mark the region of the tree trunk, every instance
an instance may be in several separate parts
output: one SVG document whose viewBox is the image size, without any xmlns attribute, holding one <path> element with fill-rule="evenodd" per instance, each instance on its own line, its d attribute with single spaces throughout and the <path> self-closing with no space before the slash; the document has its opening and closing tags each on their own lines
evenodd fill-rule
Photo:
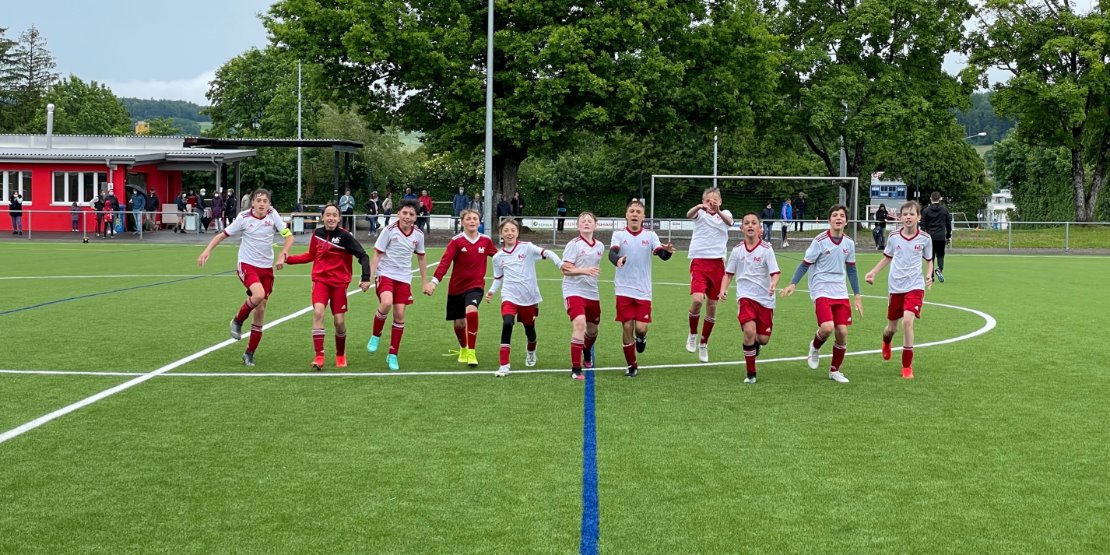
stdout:
<svg viewBox="0 0 1110 555">
<path fill-rule="evenodd" d="M 1087 194 L 1085 183 L 1084 169 L 1082 152 L 1081 148 L 1073 148 L 1071 151 L 1071 170 L 1074 193 L 1076 216 L 1076 222 L 1085 222 L 1092 221 L 1092 215 L 1094 207 L 1089 205 L 1087 201 Z"/>
<path fill-rule="evenodd" d="M 512 155 L 494 157 L 493 187 L 494 197 L 492 200 L 494 208 L 491 213 L 496 214 L 496 204 L 503 198 L 507 200 L 512 198 L 517 189 L 518 179 L 518 172 L 522 161 L 519 156 Z"/>
</svg>

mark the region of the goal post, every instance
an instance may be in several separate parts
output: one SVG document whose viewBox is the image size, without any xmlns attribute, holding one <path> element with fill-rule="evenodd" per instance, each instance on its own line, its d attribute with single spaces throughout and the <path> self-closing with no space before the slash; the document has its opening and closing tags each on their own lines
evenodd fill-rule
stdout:
<svg viewBox="0 0 1110 555">
<path fill-rule="evenodd" d="M 855 242 L 860 224 L 866 221 L 859 213 L 859 179 L 854 177 L 792 176 L 733 176 L 653 174 L 651 178 L 648 217 L 654 222 L 656 216 L 657 184 L 685 181 L 686 192 L 680 196 L 668 195 L 666 202 L 673 203 L 690 202 L 682 211 L 700 202 L 702 190 L 714 187 L 720 189 L 726 209 L 732 211 L 736 217 L 749 210 L 758 214 L 769 200 L 777 216 L 786 197 L 792 198 L 801 193 L 812 194 L 814 204 L 807 203 L 805 221 L 812 223 L 816 220 L 825 220 L 828 208 L 834 204 L 843 204 L 848 207 L 849 232 Z"/>
</svg>

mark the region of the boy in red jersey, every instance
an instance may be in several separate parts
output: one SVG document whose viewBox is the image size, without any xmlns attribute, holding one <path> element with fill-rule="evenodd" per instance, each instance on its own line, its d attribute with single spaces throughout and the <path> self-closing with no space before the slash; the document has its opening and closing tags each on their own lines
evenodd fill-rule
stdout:
<svg viewBox="0 0 1110 555">
<path fill-rule="evenodd" d="M 571 378 L 584 381 L 581 367 L 592 368 L 594 363 L 592 349 L 597 337 L 601 314 L 597 281 L 600 274 L 600 262 L 605 247 L 594 239 L 594 233 L 597 223 L 597 219 L 592 212 L 581 212 L 577 221 L 579 236 L 569 242 L 564 249 L 563 258 L 564 264 L 562 268 L 563 277 L 562 290 L 566 311 L 572 322 L 571 355 Z"/>
<path fill-rule="evenodd" d="M 364 293 L 370 286 L 370 258 L 352 234 L 339 226 L 342 216 L 336 203 L 327 203 L 322 214 L 323 226 L 316 228 L 310 240 L 309 251 L 288 257 L 286 263 L 292 265 L 312 262 L 312 290 L 311 294 L 313 310 L 312 335 L 315 357 L 312 363 L 312 369 L 321 370 L 324 366 L 324 311 L 330 302 L 334 322 L 336 354 L 335 364 L 337 368 L 345 368 L 347 364 L 345 353 L 346 332 L 345 315 L 348 309 L 346 290 L 352 278 L 352 259 L 358 257 L 362 270 L 359 287 Z"/>
<path fill-rule="evenodd" d="M 849 381 L 840 370 L 846 351 L 846 340 L 849 327 L 852 323 L 851 307 L 845 281 L 846 276 L 854 293 L 854 306 L 862 318 L 863 312 L 856 266 L 855 242 L 843 232 L 847 223 L 847 207 L 838 204 L 831 208 L 829 214 L 830 229 L 814 238 L 794 274 L 789 285 L 781 291 L 783 296 L 789 296 L 795 291 L 796 285 L 813 265 L 813 272 L 809 277 L 809 292 L 814 304 L 819 327 L 809 347 L 807 363 L 813 370 L 819 367 L 819 350 L 831 334 L 836 334 L 828 378 L 841 384 Z"/>
<path fill-rule="evenodd" d="M 651 257 L 655 254 L 665 261 L 669 259 L 676 249 L 671 243 L 662 244 L 656 233 L 642 228 L 645 211 L 643 203 L 633 199 L 626 208 L 626 228 L 613 233 L 608 258 L 616 267 L 614 278 L 616 298 L 616 321 L 621 323 L 623 328 L 622 345 L 627 365 L 625 376 L 632 378 L 638 374 L 637 352 L 642 353 L 646 348 L 646 337 L 651 320 L 652 298 Z"/>
<path fill-rule="evenodd" d="M 368 352 L 375 353 L 378 349 L 386 318 L 392 309 L 393 320 L 387 364 L 391 372 L 399 369 L 398 355 L 399 347 L 404 331 L 405 307 L 414 301 L 411 288 L 411 257 L 416 254 L 423 289 L 428 285 L 423 232 L 414 226 L 417 216 L 418 204 L 414 198 L 402 202 L 397 214 L 397 221 L 383 229 L 375 242 L 375 254 L 371 263 L 371 277 L 377 276 L 376 291 L 379 302 L 373 325 L 373 334 L 367 345 Z"/>
<path fill-rule="evenodd" d="M 459 343 L 458 362 L 464 362 L 473 368 L 477 366 L 475 347 L 479 321 L 478 307 L 484 292 L 487 258 L 493 257 L 497 251 L 497 247 L 489 236 L 479 233 L 480 216 L 476 210 L 465 209 L 459 212 L 464 231 L 458 234 L 448 243 L 430 284 L 424 286 L 424 293 L 431 296 L 454 262 L 454 268 L 450 280 L 446 308 L 446 319 L 454 321 L 454 330 Z"/>
<path fill-rule="evenodd" d="M 888 322 L 882 336 L 882 356 L 885 361 L 891 358 L 891 344 L 900 320 L 903 333 L 902 378 L 909 379 L 914 378 L 912 369 L 914 336 L 914 320 L 920 317 L 925 289 L 931 289 L 933 272 L 933 242 L 930 235 L 919 228 L 922 209 L 916 201 L 910 201 L 902 205 L 900 212 L 903 228 L 890 234 L 884 252 L 884 256 L 865 277 L 866 282 L 873 285 L 876 275 L 887 266 L 891 266 L 888 276 L 889 301 L 887 314 Z M 927 270 L 923 279 L 921 272 L 921 259 L 927 260 Z"/>
<path fill-rule="evenodd" d="M 714 326 L 716 309 L 724 274 L 724 263 L 727 253 L 728 231 L 734 221 L 730 212 L 721 208 L 722 198 L 718 188 L 710 188 L 703 191 L 702 202 L 688 210 L 687 217 L 695 221 L 689 251 L 691 281 L 690 285 L 691 303 L 689 314 L 689 334 L 686 346 L 687 351 L 692 353 L 696 351 L 701 362 L 709 362 L 707 343 Z M 705 317 L 699 342 L 698 324 L 703 301 L 705 305 Z"/>
<path fill-rule="evenodd" d="M 537 262 L 542 259 L 551 260 L 558 269 L 565 266 L 555 253 L 528 242 L 518 242 L 520 224 L 514 219 L 505 219 L 499 227 L 503 246 L 493 258 L 494 282 L 486 296 L 486 303 L 490 302 L 497 291 L 501 290 L 501 313 L 503 322 L 500 351 L 500 364 L 495 376 L 504 377 L 510 373 L 510 356 L 512 329 L 518 319 L 525 329 L 527 341 L 525 365 L 530 367 L 536 364 L 537 335 L 535 329 L 535 321 L 538 316 L 539 304 L 542 300 L 538 285 L 535 268 Z"/>
<path fill-rule="evenodd" d="M 775 292 L 780 273 L 775 254 L 770 242 L 762 239 L 761 234 L 762 222 L 757 214 L 750 212 L 743 216 L 741 225 L 744 241 L 734 248 L 727 265 L 719 299 L 726 300 L 728 286 L 732 277 L 736 275 L 736 293 L 738 301 L 738 319 L 743 332 L 743 351 L 747 373 L 744 383 L 753 384 L 757 381 L 756 359 L 762 345 L 768 344 L 773 328 L 773 314 L 775 306 Z"/>
<path fill-rule="evenodd" d="M 215 236 L 198 258 L 198 266 L 204 266 L 213 249 L 225 239 L 235 234 L 242 234 L 238 255 L 237 274 L 247 290 L 248 299 L 240 308 L 237 314 L 230 322 L 230 334 L 233 339 L 241 339 L 241 325 L 250 313 L 254 313 L 248 345 L 243 356 L 244 366 L 255 366 L 254 354 L 262 338 L 265 307 L 272 290 L 274 279 L 273 268 L 281 269 L 286 261 L 288 253 L 294 242 L 293 235 L 278 212 L 271 207 L 271 193 L 265 189 L 257 189 L 252 193 L 251 208 L 240 213 L 234 222 Z M 283 238 L 283 247 L 274 265 L 273 243 L 275 232 Z"/>
</svg>

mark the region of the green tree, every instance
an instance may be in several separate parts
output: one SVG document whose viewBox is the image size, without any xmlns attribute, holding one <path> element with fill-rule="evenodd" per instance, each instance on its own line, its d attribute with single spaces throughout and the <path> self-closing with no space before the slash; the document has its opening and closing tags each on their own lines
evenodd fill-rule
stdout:
<svg viewBox="0 0 1110 555">
<path fill-rule="evenodd" d="M 13 53 L 14 63 L 10 76 L 14 85 L 14 112 L 12 117 L 15 129 L 24 132 L 43 132 L 45 127 L 36 127 L 34 123 L 45 110 L 43 99 L 51 86 L 57 81 L 58 77 L 54 70 L 56 66 L 53 56 L 46 47 L 46 40 L 33 24 L 29 29 L 21 34 Z"/>
<path fill-rule="evenodd" d="M 54 117 L 54 132 L 61 134 L 131 134 L 130 118 L 121 101 L 105 86 L 93 81 L 87 84 L 72 74 L 69 79 L 61 81 L 50 88 L 43 98 L 44 103 L 51 103 L 55 104 Z M 43 110 L 33 116 L 31 128 L 44 130 L 46 126 L 46 115 Z"/>
<path fill-rule="evenodd" d="M 14 47 L 16 42 L 4 36 L 8 28 L 0 27 L 0 132 L 10 131 L 14 129 L 11 114 L 15 102 L 16 82 Z"/>
<path fill-rule="evenodd" d="M 1107 156 L 1110 151 L 1110 75 L 1105 64 L 1110 54 L 1110 20 L 1100 8 L 1086 14 L 1075 14 L 1070 2 L 1063 0 L 1028 1 L 1024 0 L 989 0 L 983 7 L 985 16 L 971 39 L 970 65 L 963 74 L 966 80 L 984 87 L 989 85 L 986 71 L 991 68 L 1000 68 L 1012 74 L 1010 80 L 994 85 L 994 104 L 1002 115 L 1019 120 L 1020 139 L 1028 145 L 1053 149 L 1062 145 L 1070 154 L 1070 175 L 1075 221 L 1093 221 L 1107 170 Z"/>
<path fill-rule="evenodd" d="M 182 129 L 176 125 L 173 118 L 165 117 L 158 117 L 147 121 L 149 128 L 148 135 L 157 136 L 175 136 L 182 134 Z"/>
<path fill-rule="evenodd" d="M 203 112 L 212 118 L 213 125 L 209 132 L 211 136 L 287 138 L 296 137 L 297 127 L 297 62 L 274 48 L 252 49 L 230 60 L 218 69 L 206 95 L 212 105 Z M 310 135 L 320 106 L 311 84 L 312 80 L 309 74 L 308 85 L 302 90 L 302 128 L 305 136 Z M 305 71 L 311 73 L 313 68 L 305 65 Z"/>
</svg>

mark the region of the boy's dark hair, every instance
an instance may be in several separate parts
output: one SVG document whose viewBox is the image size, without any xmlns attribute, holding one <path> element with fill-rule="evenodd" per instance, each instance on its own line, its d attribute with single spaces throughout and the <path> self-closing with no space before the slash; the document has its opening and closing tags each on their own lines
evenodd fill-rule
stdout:
<svg viewBox="0 0 1110 555">
<path fill-rule="evenodd" d="M 756 221 L 761 222 L 761 217 L 757 213 L 753 211 L 750 211 L 746 213 L 741 217 L 741 221 L 749 215 L 753 216 L 758 220 Z"/>
<path fill-rule="evenodd" d="M 930 196 L 930 202 L 933 203 L 938 203 L 941 201 L 942 197 L 939 191 L 933 191 Z"/>
<path fill-rule="evenodd" d="M 499 232 L 503 231 L 506 225 L 512 225 L 519 233 L 520 229 L 520 225 L 516 221 L 515 219 L 509 218 L 505 218 L 501 223 L 498 228 Z"/>
<path fill-rule="evenodd" d="M 830 209 L 827 216 L 831 217 L 834 212 L 839 211 L 844 211 L 846 218 L 848 214 L 848 210 L 846 206 L 842 204 L 834 204 Z"/>
<path fill-rule="evenodd" d="M 321 214 L 325 212 L 328 207 L 333 207 L 342 214 L 342 211 L 340 210 L 338 205 L 333 201 L 328 201 L 321 209 Z"/>
<path fill-rule="evenodd" d="M 905 210 L 908 208 L 914 208 L 915 212 L 920 215 L 922 212 L 922 206 L 916 201 L 912 200 L 904 203 L 899 209 L 900 212 Z"/>
<path fill-rule="evenodd" d="M 628 209 L 627 208 L 633 205 L 638 205 L 646 210 L 646 207 L 643 202 L 642 202 L 638 199 L 634 198 L 628 202 L 626 206 L 626 210 Z"/>
<path fill-rule="evenodd" d="M 415 213 L 419 214 L 421 208 L 420 204 L 417 200 L 413 199 L 406 199 L 401 202 L 400 206 L 397 210 L 397 212 L 407 207 L 412 209 Z"/>
</svg>

